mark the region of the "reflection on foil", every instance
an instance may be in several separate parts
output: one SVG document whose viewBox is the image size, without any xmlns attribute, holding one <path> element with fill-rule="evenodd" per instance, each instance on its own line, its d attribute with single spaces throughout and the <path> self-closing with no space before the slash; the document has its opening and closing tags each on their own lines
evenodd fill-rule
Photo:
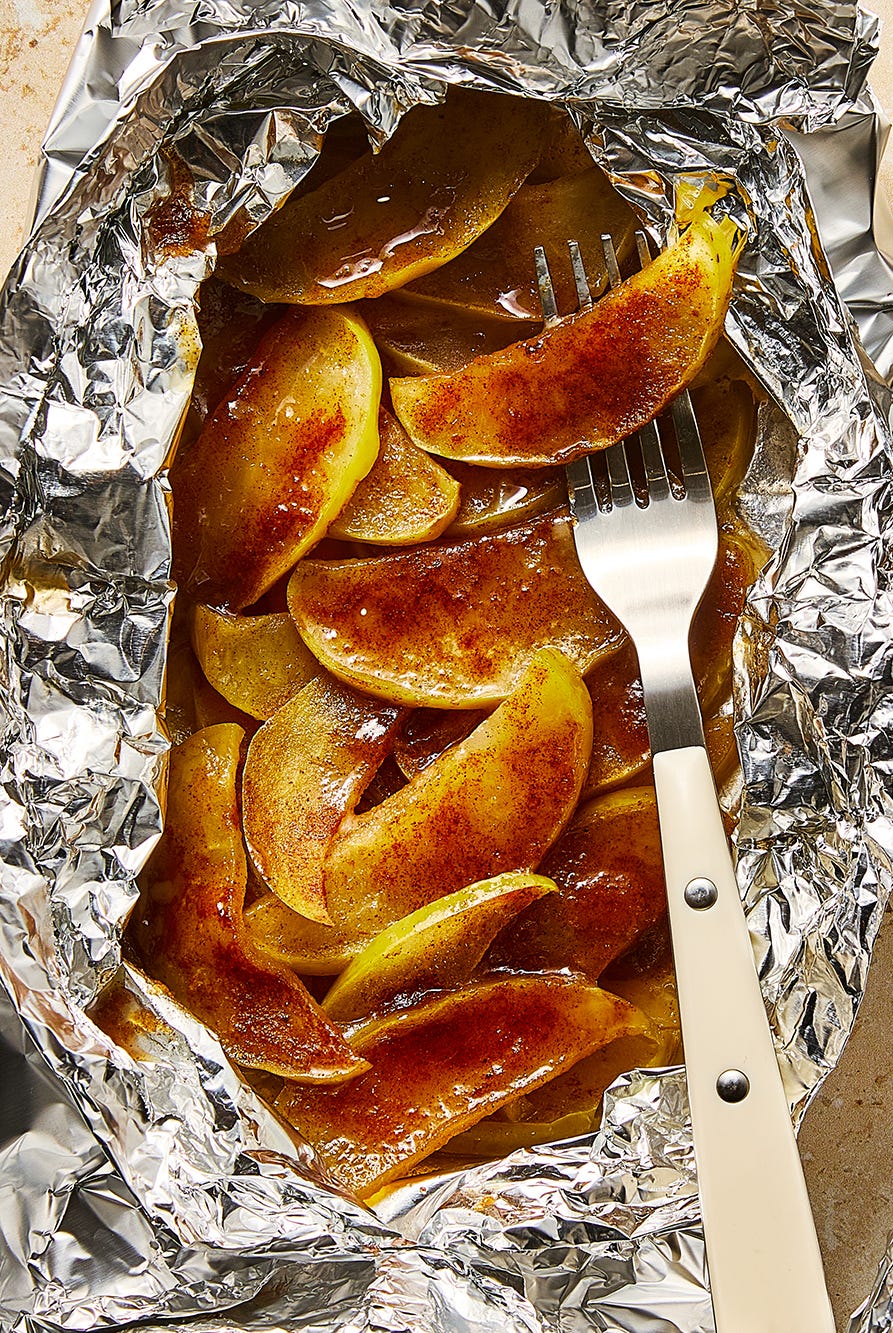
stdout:
<svg viewBox="0 0 893 1333">
<path fill-rule="evenodd" d="M 778 549 L 751 596 L 736 648 L 739 722 L 745 789 L 737 838 L 739 874 L 792 1105 L 797 1114 L 838 1056 L 861 996 L 871 944 L 891 885 L 893 607 L 885 585 L 892 469 L 880 387 L 868 385 L 843 306 L 829 281 L 797 155 L 774 121 L 817 130 L 860 101 L 877 25 L 848 3 L 801 5 L 795 15 L 699 0 L 657 16 L 632 0 L 595 6 L 446 3 L 436 8 L 208 0 L 201 6 L 128 0 L 112 17 L 97 3 L 51 128 L 36 229 L 4 292 L 0 350 L 0 473 L 7 580 L 3 597 L 0 966 L 29 1038 L 8 1009 L 1 1017 L 11 1041 L 0 1234 L 0 1318 L 9 1329 L 77 1328 L 191 1317 L 195 1329 L 331 1330 L 688 1333 L 711 1328 L 682 1072 L 631 1072 L 613 1087 L 600 1133 L 388 1192 L 375 1214 L 337 1195 L 310 1154 L 237 1077 L 211 1035 L 120 958 L 120 928 L 134 899 L 134 876 L 158 835 L 166 738 L 156 722 L 171 596 L 167 488 L 157 477 L 188 399 L 197 352 L 193 301 L 222 227 L 258 223 L 310 169 L 329 121 L 356 107 L 380 140 L 409 105 L 436 98 L 444 80 L 568 99 L 595 153 L 659 237 L 672 220 L 673 181 L 685 172 L 713 170 L 739 183 L 726 202 L 750 228 L 728 332 L 785 412 L 787 426 L 767 409 L 742 504 Z M 870 179 L 864 158 L 841 163 L 853 217 L 831 246 L 869 347 L 892 307 L 860 284 L 874 270 L 859 202 Z M 89 1018 L 90 1003 L 115 974 L 135 1009 L 152 1016 L 141 1045 L 115 1045 Z M 190 179 L 193 244 L 162 252 L 153 246 L 152 209 Z M 883 1276 L 862 1333 L 889 1326 L 889 1275 Z M 849 151 L 871 152 L 864 118 Z"/>
</svg>

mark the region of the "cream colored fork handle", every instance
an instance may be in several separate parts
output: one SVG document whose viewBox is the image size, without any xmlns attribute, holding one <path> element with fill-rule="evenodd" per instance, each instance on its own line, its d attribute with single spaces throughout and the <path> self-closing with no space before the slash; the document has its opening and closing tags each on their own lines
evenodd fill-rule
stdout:
<svg viewBox="0 0 893 1333">
<path fill-rule="evenodd" d="M 706 752 L 701 746 L 657 753 L 654 766 L 689 1093 L 711 1290 L 718 1333 L 833 1333 L 834 1325 L 806 1186 L 760 989 L 752 950 Z M 751 1084 L 745 1098 L 732 1104 L 717 1093 L 717 1077 L 729 1070 L 743 1072 Z M 716 903 L 710 907 L 692 908 L 684 896 L 690 881 L 704 878 L 717 887 Z"/>
</svg>

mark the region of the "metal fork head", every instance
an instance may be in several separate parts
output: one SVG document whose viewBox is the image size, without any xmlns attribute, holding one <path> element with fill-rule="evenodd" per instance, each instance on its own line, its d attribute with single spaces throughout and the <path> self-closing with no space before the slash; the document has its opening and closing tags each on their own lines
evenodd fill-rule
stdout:
<svg viewBox="0 0 893 1333">
<path fill-rule="evenodd" d="M 688 656 L 688 638 L 692 618 L 704 592 L 718 555 L 718 533 L 711 485 L 690 397 L 685 391 L 671 404 L 671 419 L 679 466 L 668 466 L 667 451 L 657 422 L 651 422 L 634 437 L 572 462 L 566 469 L 575 541 L 580 562 L 589 583 L 628 630 L 638 652 L 647 701 L 681 688 L 687 699 L 678 714 L 683 724 L 655 737 L 651 706 L 647 707 L 653 750 L 700 742 L 701 727 Z M 546 326 L 559 319 L 545 253 L 539 247 L 534 255 Z M 592 305 L 578 244 L 568 243 L 581 311 Z M 611 237 L 602 236 L 607 270 L 612 287 L 621 281 Z M 650 262 L 647 239 L 639 232 L 637 241 L 640 263 Z M 671 428 L 664 420 L 661 427 L 666 434 Z"/>
</svg>

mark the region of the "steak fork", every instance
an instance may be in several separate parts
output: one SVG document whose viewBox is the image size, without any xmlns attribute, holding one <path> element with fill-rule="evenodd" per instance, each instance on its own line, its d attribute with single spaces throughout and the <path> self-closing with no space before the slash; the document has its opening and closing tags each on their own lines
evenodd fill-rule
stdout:
<svg viewBox="0 0 893 1333">
<path fill-rule="evenodd" d="M 718 555 L 718 530 L 711 486 L 689 394 L 684 391 L 671 406 L 681 476 L 671 477 L 656 422 L 602 452 L 607 473 L 599 479 L 589 455 L 566 467 L 576 549 L 587 580 L 628 631 L 638 653 L 652 755 L 707 1261 L 717 1333 L 833 1333 L 834 1326 L 810 1204 L 707 753 L 689 654 L 689 629 Z M 559 319 L 545 253 L 537 247 L 535 262 L 546 326 Z M 571 240 L 569 250 L 581 310 L 592 304 L 579 246 Z M 610 285 L 621 281 L 610 236 L 602 238 Z M 646 237 L 637 236 L 640 263 L 650 261 Z M 632 449 L 640 449 L 640 467 L 629 468 Z"/>
</svg>

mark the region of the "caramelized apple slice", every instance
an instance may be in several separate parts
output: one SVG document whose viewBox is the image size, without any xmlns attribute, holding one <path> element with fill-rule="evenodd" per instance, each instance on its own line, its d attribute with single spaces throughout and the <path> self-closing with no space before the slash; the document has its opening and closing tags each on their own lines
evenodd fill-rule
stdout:
<svg viewBox="0 0 893 1333">
<path fill-rule="evenodd" d="M 486 960 L 491 964 L 532 970 L 566 966 L 595 978 L 640 935 L 661 920 L 666 910 L 666 897 L 654 789 L 645 786 L 612 793 L 580 808 L 570 825 L 541 863 L 541 872 L 555 880 L 559 890 L 535 903 L 511 923 L 495 941 Z"/>
<path fill-rule="evenodd" d="M 296 631 L 293 620 L 287 613 L 252 616 L 233 616 L 199 604 L 192 611 L 192 644 L 207 681 L 232 705 L 260 721 L 268 719 L 289 699 L 320 672 L 319 665 Z"/>
<path fill-rule="evenodd" d="M 359 484 L 345 507 L 329 526 L 329 537 L 395 546 L 431 540 L 439 536 L 455 516 L 459 503 L 460 485 L 427 454 L 417 448 L 394 417 L 382 407 L 379 419 L 380 451 L 371 471 Z"/>
<path fill-rule="evenodd" d="M 298 560 L 321 536 L 375 460 L 378 448 L 379 359 L 368 333 L 356 316 L 338 311 L 289 312 L 263 337 L 246 370 L 222 404 L 211 414 L 194 446 L 174 463 L 171 474 L 175 508 L 175 570 L 179 579 L 203 602 L 240 609 L 252 603 Z"/>
<path fill-rule="evenodd" d="M 537 320 L 543 318 L 534 264 L 534 247 L 543 246 L 549 262 L 559 310 L 571 314 L 579 305 L 570 265 L 567 243 L 570 238 L 580 244 L 593 297 L 599 297 L 608 285 L 601 236 L 610 233 L 621 265 L 633 252 L 636 218 L 600 169 L 591 166 L 589 170 L 545 183 L 523 186 L 489 229 L 463 253 L 444 266 L 404 287 L 402 297 L 455 305 L 486 318 Z"/>
<path fill-rule="evenodd" d="M 397 376 L 434 374 L 459 370 L 477 357 L 503 349 L 520 338 L 530 337 L 543 327 L 541 317 L 531 323 L 511 323 L 505 320 L 485 319 L 454 306 L 444 306 L 403 300 L 399 294 L 364 302 L 356 308 L 369 327 L 387 372 Z"/>
<path fill-rule="evenodd" d="M 377 153 L 369 152 L 316 190 L 286 203 L 220 270 L 226 280 L 270 301 L 317 304 L 338 303 L 379 296 L 443 264 L 464 249 L 491 224 L 535 165 L 540 150 L 539 135 L 548 115 L 542 102 L 452 88 L 443 104 L 417 107 L 407 114 L 388 143 Z"/>
<path fill-rule="evenodd" d="M 392 701 L 414 705 L 477 708 L 498 702 L 511 691 L 538 648 L 547 644 L 564 652 L 584 672 L 619 644 L 623 632 L 583 576 L 574 547 L 569 516 L 559 511 L 499 532 L 435 544 L 362 561 L 302 561 L 289 584 L 289 608 L 308 647 L 332 673 L 356 687 Z"/>
<path fill-rule="evenodd" d="M 294 911 L 275 895 L 269 892 L 252 904 L 245 914 L 246 927 L 253 941 L 263 954 L 287 965 L 299 974 L 309 976 L 334 976 L 342 972 L 361 949 L 365 941 L 357 939 L 354 932 L 344 931 L 310 920 Z"/>
<path fill-rule="evenodd" d="M 448 466 L 451 473 L 461 484 L 461 499 L 457 513 L 448 531 L 449 536 L 468 535 L 489 532 L 530 518 L 567 503 L 567 493 L 564 469 L 489 469 L 452 461 Z"/>
<path fill-rule="evenodd" d="M 467 740 L 450 750 L 388 800 L 354 819 L 333 845 L 325 870 L 326 898 L 333 923 L 365 940 L 401 917 L 468 884 L 511 870 L 528 870 L 537 865 L 568 820 L 576 804 L 591 748 L 591 711 L 589 698 L 578 672 L 561 654 L 546 648 L 535 655 L 516 690 Z"/>
<path fill-rule="evenodd" d="M 143 893 L 133 931 L 134 939 L 150 970 L 193 1013 L 216 1032 L 225 1051 L 238 1063 L 293 1079 L 320 1082 L 342 1081 L 367 1068 L 366 1060 L 354 1053 L 298 980 L 285 969 L 265 960 L 248 938 L 241 917 L 247 874 L 236 799 L 236 778 L 243 733 L 237 725 L 225 724 L 200 731 L 172 751 L 165 831 L 144 872 Z"/>
<path fill-rule="evenodd" d="M 413 1008 L 362 1024 L 350 1038 L 353 1048 L 372 1068 L 341 1090 L 308 1090 L 298 1085 L 286 1085 L 275 1101 L 276 1109 L 315 1147 L 337 1183 L 364 1197 L 370 1194 L 479 1118 L 556 1074 L 599 1046 L 639 1027 L 639 1015 L 623 1001 L 572 976 L 555 975 L 500 978 L 429 1000 Z"/>
<path fill-rule="evenodd" d="M 565 462 L 623 438 L 654 417 L 697 373 L 717 341 L 730 297 L 739 233 L 730 218 L 717 222 L 702 211 L 679 240 L 644 269 L 604 296 L 591 311 L 566 319 L 534 338 L 479 359 L 454 374 L 390 380 L 393 409 L 415 443 L 438 455 L 495 466 L 544 465 Z"/>
<path fill-rule="evenodd" d="M 242 782 L 243 825 L 246 843 L 257 871 L 277 896 L 292 909 L 317 922 L 329 923 L 323 884 L 323 865 L 345 814 L 354 807 L 364 787 L 386 754 L 401 713 L 357 695 L 328 678 L 311 681 L 260 728 L 249 745 Z"/>
<path fill-rule="evenodd" d="M 416 996 L 426 991 L 450 989 L 467 981 L 496 934 L 520 911 L 556 887 L 553 882 L 541 876 L 516 871 L 473 884 L 417 910 L 384 930 L 352 961 L 327 994 L 322 1006 L 329 1016 L 342 1022 L 374 1013 L 398 996 Z"/>
</svg>

